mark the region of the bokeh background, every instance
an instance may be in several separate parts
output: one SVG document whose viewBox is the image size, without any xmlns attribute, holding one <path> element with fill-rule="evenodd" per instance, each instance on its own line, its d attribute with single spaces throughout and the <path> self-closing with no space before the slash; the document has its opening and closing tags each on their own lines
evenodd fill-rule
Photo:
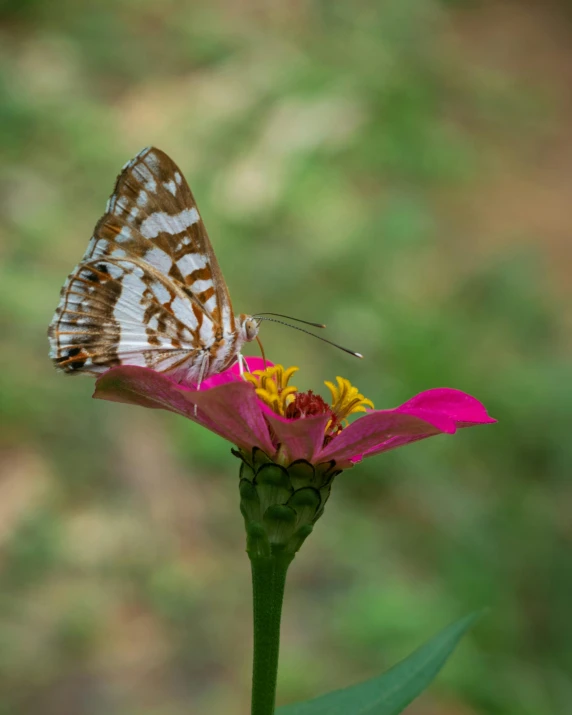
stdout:
<svg viewBox="0 0 572 715">
<path fill-rule="evenodd" d="M 237 494 L 237 466 L 226 443 L 174 415 L 91 400 L 92 379 L 58 376 L 48 361 L 46 331 L 64 278 L 81 256 L 122 164 L 148 143 L 164 148 L 180 164 L 195 192 L 238 311 L 277 311 L 328 323 L 327 336 L 366 354 L 362 362 L 288 329 L 266 323 L 262 333 L 269 359 L 300 366 L 298 387 L 315 389 L 338 374 L 346 376 L 380 407 L 397 405 L 424 388 L 451 385 L 481 398 L 500 423 L 413 445 L 369 461 L 339 478 L 324 517 L 291 568 L 284 619 L 279 702 L 303 699 L 381 672 L 451 621 L 482 605 L 491 608 L 428 693 L 410 708 L 411 715 L 559 715 L 572 712 L 572 499 L 571 254 L 572 138 L 572 15 L 569 2 L 394 0 L 345 2 L 248 0 L 201 2 L 1 0 L 0 5 L 1 358 L 0 545 L 0 714 L 5 715 L 163 715 L 248 712 L 250 665 L 250 582 Z"/>
</svg>

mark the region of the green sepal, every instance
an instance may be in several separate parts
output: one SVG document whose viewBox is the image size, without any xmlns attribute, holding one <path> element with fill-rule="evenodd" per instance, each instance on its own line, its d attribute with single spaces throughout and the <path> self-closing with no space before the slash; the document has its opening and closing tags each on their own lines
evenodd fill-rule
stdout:
<svg viewBox="0 0 572 715">
<path fill-rule="evenodd" d="M 252 522 L 261 522 L 262 518 L 262 513 L 258 493 L 255 486 L 247 479 L 241 479 L 239 486 L 241 500 L 240 504 L 241 512 L 247 523 Z"/>
<path fill-rule="evenodd" d="M 320 518 L 324 511 L 325 505 L 330 495 L 331 491 L 331 482 L 320 488 L 321 505 L 318 511 L 317 511 L 315 519 Z"/>
<path fill-rule="evenodd" d="M 262 512 L 264 513 L 268 507 L 279 504 L 285 504 L 292 494 L 293 489 L 290 483 L 288 471 L 283 467 L 279 465 L 271 463 L 266 463 L 261 466 L 256 473 L 254 481 L 259 495 Z"/>
<path fill-rule="evenodd" d="M 271 556 L 271 548 L 266 529 L 262 523 L 258 522 L 246 523 L 247 541 L 247 551 L 251 559 L 259 557 L 267 557 Z"/>
<path fill-rule="evenodd" d="M 304 487 L 294 492 L 287 502 L 287 505 L 294 509 L 297 515 L 297 525 L 299 526 L 313 523 L 315 519 L 322 502 L 322 499 L 319 492 L 314 487 Z"/>
<path fill-rule="evenodd" d="M 330 461 L 319 464 L 315 466 L 316 482 L 316 486 L 320 488 L 331 483 L 334 477 L 342 471 L 340 470 L 335 470 L 335 460 L 330 460 Z"/>
<path fill-rule="evenodd" d="M 272 546 L 285 546 L 291 538 L 294 533 L 296 527 L 297 517 L 296 512 L 291 507 L 282 505 L 274 505 L 265 510 L 263 517 L 263 521 L 269 541 Z"/>
<path fill-rule="evenodd" d="M 254 447 L 252 451 L 251 463 L 256 472 L 263 464 L 273 464 L 272 460 L 264 451 L 257 447 Z"/>
<path fill-rule="evenodd" d="M 252 546 L 259 537 L 258 529 L 263 528 L 266 532 L 267 542 L 270 546 L 272 553 L 295 554 L 312 530 L 313 525 L 322 514 L 330 493 L 333 479 L 341 471 L 335 469 L 335 461 L 330 461 L 315 466 L 306 460 L 297 460 L 286 466 L 273 461 L 261 450 L 255 447 L 250 453 L 243 450 L 231 450 L 241 460 L 240 477 L 241 510 L 248 531 L 250 526 L 254 524 L 254 531 L 249 534 L 249 554 L 252 547 L 256 553 L 266 553 L 267 546 Z"/>
<path fill-rule="evenodd" d="M 294 533 L 292 537 L 285 547 L 285 552 L 290 553 L 296 553 L 300 548 L 307 537 L 312 533 L 313 529 L 312 525 L 307 524 L 298 528 Z"/>
<path fill-rule="evenodd" d="M 253 468 L 249 464 L 244 461 L 242 461 L 240 466 L 239 475 L 240 480 L 248 480 L 249 482 L 253 482 L 255 477 L 255 472 Z"/>
<path fill-rule="evenodd" d="M 305 460 L 301 459 L 293 462 L 288 466 L 288 471 L 291 480 L 292 486 L 295 490 L 309 486 L 313 486 L 315 483 L 315 471 L 314 466 Z"/>
<path fill-rule="evenodd" d="M 243 451 L 239 449 L 231 448 L 231 453 L 236 457 L 241 460 L 245 460 L 245 455 Z"/>
</svg>

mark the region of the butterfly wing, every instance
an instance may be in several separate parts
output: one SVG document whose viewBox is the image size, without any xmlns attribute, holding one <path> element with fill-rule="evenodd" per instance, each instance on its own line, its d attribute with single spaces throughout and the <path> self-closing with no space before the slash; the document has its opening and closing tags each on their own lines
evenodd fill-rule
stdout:
<svg viewBox="0 0 572 715">
<path fill-rule="evenodd" d="M 146 366 L 164 372 L 180 372 L 191 380 L 224 368 L 238 352 L 236 324 L 227 288 L 191 191 L 177 165 L 163 152 L 155 148 L 146 148 L 125 165 L 81 262 L 70 275 L 62 288 L 61 299 L 49 329 L 51 356 L 57 367 L 67 372 L 101 373 L 115 365 L 124 364 Z"/>
</svg>

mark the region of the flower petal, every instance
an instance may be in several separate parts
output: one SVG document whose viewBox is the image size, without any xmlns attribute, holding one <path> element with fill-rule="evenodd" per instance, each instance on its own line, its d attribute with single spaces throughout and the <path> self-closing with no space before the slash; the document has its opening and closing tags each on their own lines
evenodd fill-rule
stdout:
<svg viewBox="0 0 572 715">
<path fill-rule="evenodd" d="M 236 445 L 249 450 L 255 445 L 270 454 L 274 451 L 268 428 L 261 410 L 254 389 L 243 381 L 227 382 L 213 388 L 197 391 L 177 384 L 164 375 L 147 368 L 131 366 L 121 366 L 107 371 L 96 382 L 95 398 L 149 407 L 161 408 L 179 414 L 201 424 Z"/>
<path fill-rule="evenodd" d="M 174 382 L 164 375 L 148 368 L 125 365 L 110 369 L 97 379 L 93 398 L 169 410 L 189 418 L 195 421 L 200 421 L 195 417 L 193 405 L 186 400 L 184 396 L 188 392 L 192 392 L 191 388 L 181 386 Z"/>
<path fill-rule="evenodd" d="M 318 456 L 320 460 L 334 459 L 342 468 L 366 457 L 441 433 L 454 433 L 457 428 L 496 422 L 487 413 L 483 405 L 473 397 L 458 390 L 447 388 L 436 388 L 419 394 L 399 407 L 392 410 L 372 411 L 361 417 L 343 430 Z"/>
<path fill-rule="evenodd" d="M 211 429 L 239 447 L 251 451 L 253 447 L 258 447 L 270 456 L 274 453 L 275 449 L 258 399 L 252 385 L 241 381 L 226 384 L 207 390 L 195 392 L 187 395 L 187 399 L 199 407 L 199 414 L 207 417 L 212 425 Z"/>
<path fill-rule="evenodd" d="M 316 462 L 315 457 L 321 450 L 324 440 L 325 429 L 330 417 L 329 415 L 310 416 L 302 419 L 288 419 L 277 414 L 260 400 L 261 407 L 275 435 L 276 440 L 281 446 L 281 453 L 288 463 L 301 459 L 311 462 Z"/>
<path fill-rule="evenodd" d="M 230 368 L 220 373 L 215 374 L 203 381 L 201 385 L 201 390 L 207 389 L 231 382 L 242 381 L 239 364 L 237 360 Z M 261 370 L 274 365 L 268 360 L 265 361 L 259 357 L 248 357 L 243 358 L 249 372 L 253 372 L 256 370 Z"/>
<path fill-rule="evenodd" d="M 427 422 L 415 416 L 393 410 L 369 412 L 356 420 L 335 437 L 318 455 L 318 461 L 335 460 L 339 468 L 344 468 L 369 453 L 383 451 L 383 445 L 396 438 L 401 438 L 400 445 L 440 433 L 440 430 Z"/>
<path fill-rule="evenodd" d="M 459 390 L 451 388 L 434 388 L 418 394 L 396 409 L 397 411 L 415 415 L 430 422 L 445 432 L 454 433 L 456 428 L 497 422 L 488 415 L 484 405 L 472 396 Z M 438 425 L 439 415 L 444 419 L 442 428 Z M 450 427 L 452 422 L 454 424 L 454 428 Z M 449 429 L 443 428 L 449 424 Z"/>
</svg>

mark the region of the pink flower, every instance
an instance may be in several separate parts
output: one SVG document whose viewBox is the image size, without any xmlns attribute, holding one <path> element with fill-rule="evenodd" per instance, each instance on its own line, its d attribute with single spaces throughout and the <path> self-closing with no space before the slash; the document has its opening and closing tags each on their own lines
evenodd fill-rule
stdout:
<svg viewBox="0 0 572 715">
<path fill-rule="evenodd" d="M 280 366 L 272 366 L 258 358 L 246 358 L 250 375 L 241 378 L 237 365 L 204 381 L 199 390 L 178 384 L 162 374 L 146 368 L 131 366 L 112 368 L 98 379 L 93 397 L 147 407 L 165 409 L 187 417 L 219 435 L 249 454 L 256 446 L 275 462 L 286 466 L 298 460 L 305 460 L 315 465 L 334 461 L 336 470 L 346 469 L 365 458 L 416 441 L 440 434 L 453 434 L 460 428 L 495 422 L 477 399 L 459 390 L 448 388 L 436 388 L 418 394 L 397 408 L 382 410 L 368 409 L 374 405 L 342 378 L 337 378 L 337 385 L 326 383 L 332 393 L 333 401 L 331 406 L 313 392 L 301 393 L 287 384 L 296 368 L 285 370 Z M 347 424 L 347 416 L 356 412 L 365 412 L 351 424 Z"/>
</svg>

